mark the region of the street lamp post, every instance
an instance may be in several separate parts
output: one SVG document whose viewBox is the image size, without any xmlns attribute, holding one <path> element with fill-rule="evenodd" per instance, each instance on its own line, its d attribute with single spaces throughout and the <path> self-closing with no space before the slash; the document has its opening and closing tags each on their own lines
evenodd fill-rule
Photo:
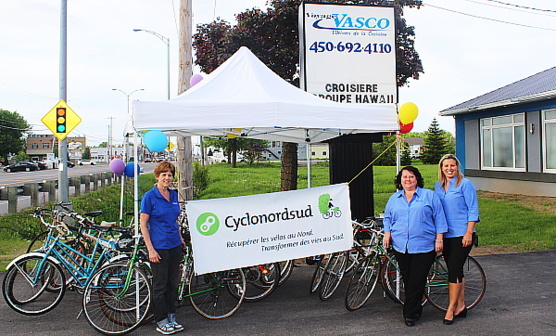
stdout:
<svg viewBox="0 0 556 336">
<path fill-rule="evenodd" d="M 161 40 L 162 42 L 166 44 L 167 48 L 167 99 L 170 100 L 170 39 L 156 32 L 150 30 L 142 29 L 133 29 L 134 32 L 138 32 L 142 31 L 150 34 L 155 36 Z"/>
<path fill-rule="evenodd" d="M 121 184 L 120 207 L 119 220 L 121 226 L 123 223 L 123 205 L 124 183 L 124 177 L 122 176 Z M 127 103 L 127 115 L 129 119 L 130 113 L 130 98 L 133 93 L 144 90 L 145 89 L 137 89 L 133 91 L 128 94 L 122 90 L 118 89 L 112 89 L 112 90 L 121 92 L 125 97 L 126 95 Z M 128 152 L 128 142 L 129 144 L 128 135 L 126 131 L 125 139 L 126 137 L 126 142 L 124 147 L 125 149 L 125 157 L 124 155 L 125 162 L 127 162 Z M 137 164 L 138 161 L 138 155 L 136 153 L 134 158 L 134 159 Z M 137 153 L 137 150 L 134 152 Z"/>
<path fill-rule="evenodd" d="M 130 98 L 132 94 L 138 91 L 142 91 L 145 89 L 137 89 L 133 91 L 128 94 L 127 93 L 120 89 L 112 89 L 113 91 L 117 91 L 121 92 L 125 97 L 126 95 L 127 105 L 127 117 L 129 118 L 131 112 L 130 109 Z M 127 150 L 126 148 L 125 157 L 126 159 L 127 157 Z M 127 133 L 126 136 L 127 138 Z M 127 142 L 126 145 L 127 147 Z"/>
</svg>

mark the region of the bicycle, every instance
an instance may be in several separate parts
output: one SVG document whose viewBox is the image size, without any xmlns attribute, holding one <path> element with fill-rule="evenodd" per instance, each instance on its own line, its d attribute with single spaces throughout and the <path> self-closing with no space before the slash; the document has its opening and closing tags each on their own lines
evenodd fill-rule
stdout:
<svg viewBox="0 0 556 336">
<path fill-rule="evenodd" d="M 360 308 L 366 303 L 373 291 L 379 278 L 386 294 L 396 302 L 403 304 L 404 300 L 404 288 L 402 278 L 397 263 L 393 254 L 385 250 L 382 245 L 383 232 L 375 229 L 371 229 L 377 234 L 377 239 L 370 255 L 365 258 L 358 266 L 348 284 L 345 301 L 346 308 L 351 311 Z M 435 259 L 428 276 L 423 303 L 429 302 L 438 309 L 446 311 L 448 306 L 448 271 L 442 255 L 440 253 Z M 486 277 L 481 266 L 474 258 L 469 256 L 466 263 L 466 297 L 471 303 L 467 305 L 468 310 L 475 307 L 482 298 L 486 290 Z"/>
<path fill-rule="evenodd" d="M 116 247 L 116 242 L 100 237 L 96 237 L 83 233 L 83 235 L 96 241 L 91 255 L 87 255 L 61 240 L 71 233 L 63 221 L 59 221 L 61 213 L 56 212 L 54 216 L 57 220 L 52 223 L 47 222 L 43 213 L 43 209 L 37 209 L 36 214 L 43 224 L 50 228 L 52 232 L 59 232 L 56 236 L 50 235 L 48 239 L 49 244 L 43 247 L 42 251 L 24 254 L 12 261 L 7 268 L 7 273 L 3 282 L 2 289 L 5 300 L 11 308 L 20 313 L 28 315 L 44 314 L 57 306 L 63 298 L 67 287 L 84 288 L 96 270 L 102 265 L 109 262 Z M 92 226 L 91 228 L 104 233 L 117 230 L 121 235 L 129 231 L 124 228 Z M 74 214 L 80 225 L 85 225 L 86 219 Z M 66 274 L 70 275 L 72 282 L 66 281 Z"/>
<path fill-rule="evenodd" d="M 258 301 L 268 296 L 279 286 L 280 274 L 280 263 L 268 263 L 270 264 L 265 264 L 242 268 L 245 275 L 246 281 L 246 292 L 244 298 L 245 301 L 251 302 Z"/>
<path fill-rule="evenodd" d="M 361 259 L 369 253 L 369 247 L 374 239 L 369 228 L 373 226 L 374 220 L 370 220 L 363 223 L 352 221 L 353 231 L 353 248 L 349 251 L 334 253 L 329 255 L 323 256 L 317 265 L 311 281 L 310 292 L 313 293 L 320 289 L 318 297 L 322 300 L 326 300 L 331 297 L 339 285 L 345 273 L 349 272 L 359 263 Z"/>
<path fill-rule="evenodd" d="M 85 316 L 89 324 L 96 330 L 102 333 L 112 335 L 122 335 L 133 330 L 146 321 L 150 319 L 151 274 L 140 236 L 135 236 L 135 242 L 130 258 L 126 261 L 107 265 L 99 270 L 85 288 L 82 303 Z M 192 246 L 190 240 L 186 239 L 178 289 L 178 304 L 182 306 L 187 298 L 195 310 L 201 315 L 210 319 L 221 319 L 229 316 L 239 309 L 246 292 L 246 280 L 242 269 L 235 269 L 199 275 L 195 274 L 193 264 Z"/>
</svg>

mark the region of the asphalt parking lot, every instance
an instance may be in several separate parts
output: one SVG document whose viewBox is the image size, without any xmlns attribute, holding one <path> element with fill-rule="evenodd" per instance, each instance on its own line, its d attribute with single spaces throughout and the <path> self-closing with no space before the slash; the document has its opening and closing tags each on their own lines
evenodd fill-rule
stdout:
<svg viewBox="0 0 556 336">
<path fill-rule="evenodd" d="M 415 327 L 406 327 L 401 316 L 401 306 L 382 296 L 382 289 L 377 288 L 368 303 L 362 308 L 351 313 L 344 308 L 345 280 L 331 299 L 324 302 L 319 300 L 318 296 L 309 294 L 309 284 L 314 266 L 296 267 L 291 277 L 269 297 L 259 302 L 244 303 L 234 315 L 224 320 L 209 320 L 199 316 L 189 305 L 178 309 L 178 318 L 185 326 L 185 331 L 178 334 L 188 335 L 389 335 L 556 335 L 556 250 L 538 252 L 490 255 L 476 257 L 483 267 L 488 281 L 486 295 L 476 308 L 470 310 L 467 318 L 458 320 L 451 326 L 442 325 L 443 313 L 427 304 L 421 319 Z M 87 323 L 84 317 L 76 320 L 80 307 L 80 296 L 74 292 L 67 292 L 61 304 L 49 313 L 39 316 L 25 316 L 14 312 L 0 297 L 0 335 L 98 335 Z M 155 335 L 154 325 L 144 325 L 128 335 Z"/>
</svg>

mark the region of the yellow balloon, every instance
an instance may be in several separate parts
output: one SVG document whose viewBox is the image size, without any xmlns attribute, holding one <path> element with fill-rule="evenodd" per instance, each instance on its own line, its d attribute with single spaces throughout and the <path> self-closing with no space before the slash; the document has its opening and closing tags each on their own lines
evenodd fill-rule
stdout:
<svg viewBox="0 0 556 336">
<path fill-rule="evenodd" d="M 411 123 L 417 118 L 418 114 L 418 108 L 414 103 L 408 102 L 409 103 L 405 103 L 400 107 L 399 112 L 399 119 L 402 124 L 409 124 Z"/>
</svg>

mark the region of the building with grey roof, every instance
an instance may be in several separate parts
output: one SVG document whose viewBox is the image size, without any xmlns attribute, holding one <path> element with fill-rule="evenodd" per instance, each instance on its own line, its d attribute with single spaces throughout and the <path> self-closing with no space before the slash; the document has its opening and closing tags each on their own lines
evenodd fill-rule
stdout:
<svg viewBox="0 0 556 336">
<path fill-rule="evenodd" d="M 499 192 L 540 196 L 549 196 L 556 197 L 556 66 L 441 111 L 440 116 L 454 116 L 456 127 L 456 152 L 464 168 L 465 175 L 472 180 L 478 189 Z"/>
</svg>

